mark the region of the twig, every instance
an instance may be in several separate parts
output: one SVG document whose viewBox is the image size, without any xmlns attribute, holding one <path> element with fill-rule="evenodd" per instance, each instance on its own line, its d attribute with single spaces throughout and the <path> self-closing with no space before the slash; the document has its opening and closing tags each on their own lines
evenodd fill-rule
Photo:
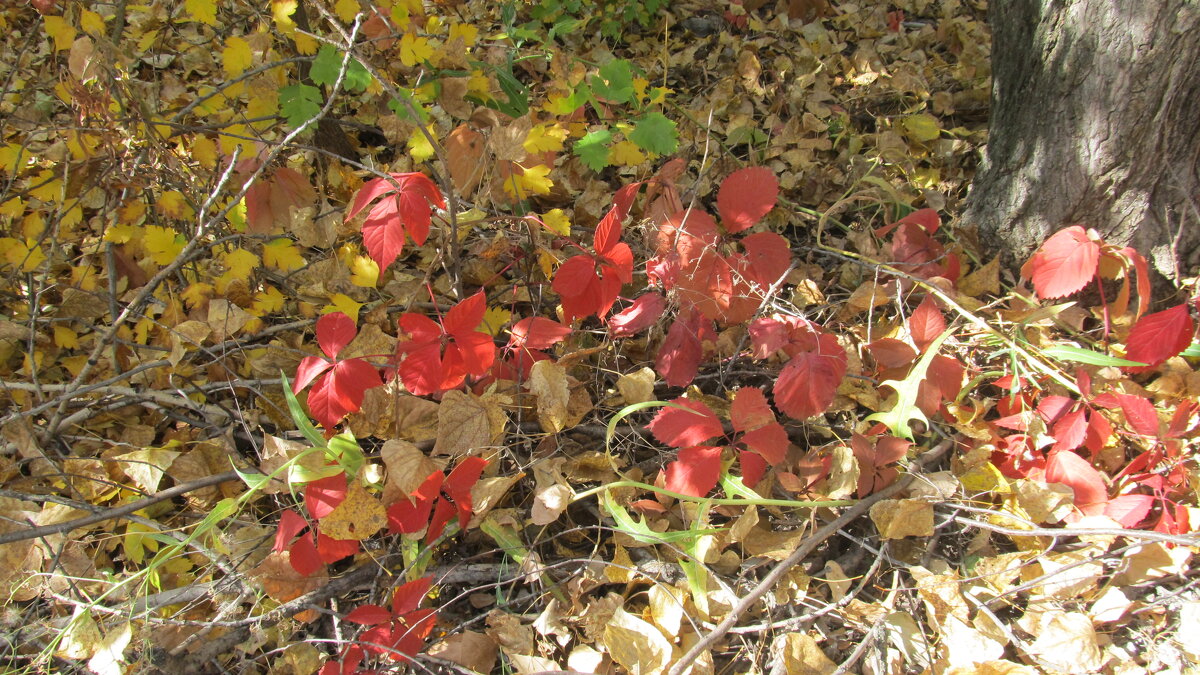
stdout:
<svg viewBox="0 0 1200 675">
<path fill-rule="evenodd" d="M 668 671 L 668 675 L 682 675 L 701 654 L 708 650 L 732 628 L 746 611 L 764 595 L 771 590 L 790 569 L 800 562 L 824 541 L 868 511 L 872 505 L 907 488 L 915 475 L 911 472 L 906 478 L 860 501 L 841 515 L 820 528 L 810 537 L 804 540 L 790 556 L 779 563 L 744 597 L 732 608 L 724 620 L 691 647 Z M 954 444 L 950 441 L 943 441 L 916 460 L 910 470 L 915 470 L 928 465 L 940 458 Z"/>
</svg>

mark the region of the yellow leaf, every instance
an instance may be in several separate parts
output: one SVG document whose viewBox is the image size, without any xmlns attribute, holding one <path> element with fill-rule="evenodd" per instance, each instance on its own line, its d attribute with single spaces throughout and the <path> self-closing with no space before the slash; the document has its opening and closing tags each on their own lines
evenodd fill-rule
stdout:
<svg viewBox="0 0 1200 675">
<path fill-rule="evenodd" d="M 40 240 L 45 231 L 46 227 L 44 219 L 41 212 L 34 212 L 27 214 L 21 221 L 21 233 L 27 240 L 34 239 Z"/>
<path fill-rule="evenodd" d="M 319 48 L 319 44 L 316 39 L 304 34 L 297 32 L 292 37 L 295 44 L 297 52 L 303 55 L 312 55 L 316 54 Z"/>
<path fill-rule="evenodd" d="M 195 309 L 206 304 L 215 291 L 214 287 L 210 284 L 203 282 L 198 282 L 190 284 L 181 294 L 181 297 L 190 309 Z"/>
<path fill-rule="evenodd" d="M 222 255 L 222 261 L 226 269 L 225 276 L 234 279 L 248 279 L 251 273 L 260 263 L 259 257 L 250 251 L 240 248 L 236 248 Z"/>
<path fill-rule="evenodd" d="M 417 36 L 412 33 L 405 33 L 400 42 L 400 54 L 401 62 L 406 66 L 413 67 L 431 58 L 433 54 L 433 49 L 426 38 Z"/>
<path fill-rule="evenodd" d="M 449 40 L 461 39 L 464 46 L 469 47 L 473 46 L 477 40 L 478 36 L 478 28 L 473 24 L 454 23 L 449 26 Z"/>
<path fill-rule="evenodd" d="M 289 35 L 295 31 L 296 25 L 291 17 L 297 9 L 298 4 L 297 0 L 271 0 L 271 10 L 274 21 L 277 27 L 283 32 Z"/>
<path fill-rule="evenodd" d="M 185 9 L 195 20 L 210 26 L 216 25 L 216 5 L 215 0 L 185 0 Z"/>
<path fill-rule="evenodd" d="M 511 320 L 512 312 L 502 307 L 496 307 L 486 309 L 480 328 L 493 336 L 498 335 L 501 330 Z"/>
<path fill-rule="evenodd" d="M 569 217 L 561 208 L 555 208 L 544 214 L 542 218 L 543 224 L 552 232 L 561 236 L 570 237 L 570 232 L 571 222 Z"/>
<path fill-rule="evenodd" d="M 339 19 L 344 23 L 349 24 L 353 22 L 356 16 L 361 9 L 357 0 L 338 0 L 334 6 L 334 10 Z"/>
<path fill-rule="evenodd" d="M 17 164 L 26 165 L 31 161 L 32 153 L 27 149 L 16 143 L 10 143 L 0 146 L 0 170 L 10 175 L 16 174 L 22 167 Z"/>
<path fill-rule="evenodd" d="M 50 15 L 42 17 L 45 27 L 46 33 L 53 38 L 55 51 L 60 51 L 69 49 L 74 41 L 77 34 L 76 30 L 63 16 Z"/>
<path fill-rule="evenodd" d="M 513 174 L 504 184 L 505 191 L 517 198 L 524 198 L 530 194 L 548 195 L 554 182 L 547 178 L 550 168 L 543 165 L 539 165 L 525 169 L 521 175 Z"/>
<path fill-rule="evenodd" d="M 415 161 L 422 162 L 428 160 L 436 153 L 426 136 L 420 128 L 416 128 L 410 135 L 407 142 L 409 153 Z M 432 124 L 427 127 L 430 134 L 436 137 L 435 132 L 435 128 Z"/>
<path fill-rule="evenodd" d="M 360 308 L 362 304 L 343 294 L 338 293 L 331 297 L 331 303 L 322 308 L 321 313 L 326 314 L 337 312 L 341 312 L 345 314 L 357 323 Z"/>
<path fill-rule="evenodd" d="M 82 9 L 80 16 L 80 26 L 85 32 L 95 36 L 105 35 L 106 29 L 103 18 L 97 13 L 87 9 Z"/>
<path fill-rule="evenodd" d="M 356 286 L 369 288 L 373 288 L 377 286 L 379 274 L 379 266 L 374 260 L 367 256 L 356 255 L 349 262 L 348 266 L 351 272 L 351 283 Z"/>
<path fill-rule="evenodd" d="M 572 103 L 570 94 L 564 93 L 552 93 L 547 98 L 546 103 L 543 104 L 543 110 L 553 115 L 568 115 L 575 111 L 575 107 Z"/>
<path fill-rule="evenodd" d="M 320 521 L 321 532 L 335 539 L 361 541 L 367 539 L 387 525 L 387 513 L 382 504 L 357 483 L 352 483 L 348 489 L 344 500 Z"/>
<path fill-rule="evenodd" d="M 39 200 L 45 202 L 58 202 L 62 194 L 62 179 L 55 177 L 55 173 L 49 170 L 41 171 L 35 181 L 37 186 L 29 191 L 30 195 Z"/>
<path fill-rule="evenodd" d="M 232 36 L 226 40 L 226 45 L 222 53 L 222 63 L 225 71 L 231 78 L 239 75 L 251 66 L 253 55 L 250 45 L 245 39 L 237 36 Z"/>
<path fill-rule="evenodd" d="M 58 324 L 54 326 L 54 343 L 61 348 L 68 349 L 74 349 L 79 347 L 78 337 L 74 330 L 64 325 Z"/>
<path fill-rule="evenodd" d="M 921 142 L 929 142 L 939 138 L 941 131 L 936 118 L 926 113 L 922 113 L 904 117 L 900 123 L 904 133 L 912 139 Z"/>
<path fill-rule="evenodd" d="M 0 216 L 15 217 L 21 214 L 25 210 L 25 205 L 22 199 L 18 197 L 14 197 L 0 204 Z"/>
<path fill-rule="evenodd" d="M 491 91 L 491 84 L 489 78 L 481 70 L 474 70 L 471 74 L 468 80 L 468 93 L 478 98 L 483 101 L 488 101 L 492 100 Z"/>
<path fill-rule="evenodd" d="M 139 488 L 147 492 L 155 492 L 164 473 L 181 453 L 176 451 L 158 447 L 153 447 L 119 455 L 114 457 L 121 469 Z"/>
<path fill-rule="evenodd" d="M 181 192 L 174 190 L 162 193 L 156 203 L 156 210 L 168 217 L 179 220 L 190 220 L 194 213 Z"/>
<path fill-rule="evenodd" d="M 253 157 L 258 151 L 252 138 L 254 137 L 253 131 L 243 124 L 232 124 L 225 129 L 226 133 L 220 134 L 218 143 L 223 154 L 232 155 L 236 148 L 240 147 L 243 157 Z"/>
<path fill-rule="evenodd" d="M 288 272 L 303 268 L 306 263 L 299 249 L 289 238 L 279 238 L 265 244 L 263 250 L 263 263 L 267 266 L 284 272 Z"/>
<path fill-rule="evenodd" d="M 274 286 L 269 286 L 255 294 L 255 298 L 248 312 L 253 315 L 259 317 L 282 310 L 285 303 L 285 299 L 281 292 Z"/>
<path fill-rule="evenodd" d="M 17 267 L 23 272 L 33 272 L 47 259 L 35 240 L 27 240 L 24 244 L 18 239 L 10 237 L 0 238 L 0 255 L 5 263 Z"/>
<path fill-rule="evenodd" d="M 609 154 L 609 162 L 614 165 L 621 166 L 636 166 L 646 162 L 646 156 L 635 144 L 628 140 L 622 140 L 612 147 Z"/>
<path fill-rule="evenodd" d="M 564 149 L 564 143 L 567 137 L 567 130 L 557 124 L 539 124 L 531 129 L 523 145 L 524 149 L 529 153 L 537 153 L 550 151 L 559 152 Z"/>
<path fill-rule="evenodd" d="M 147 226 L 141 239 L 143 247 L 153 261 L 159 265 L 168 265 L 178 257 L 185 244 L 183 237 L 172 229 L 160 226 Z"/>
<path fill-rule="evenodd" d="M 217 160 L 217 154 L 215 142 L 206 136 L 198 135 L 192 138 L 191 149 L 191 154 L 203 167 L 210 170 L 215 168 Z"/>
</svg>

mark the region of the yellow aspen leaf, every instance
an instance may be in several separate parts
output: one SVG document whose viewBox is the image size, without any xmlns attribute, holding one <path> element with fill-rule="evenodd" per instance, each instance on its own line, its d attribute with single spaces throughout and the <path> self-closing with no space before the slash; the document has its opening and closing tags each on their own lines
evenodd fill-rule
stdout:
<svg viewBox="0 0 1200 675">
<path fill-rule="evenodd" d="M 531 194 L 548 195 L 554 183 L 547 177 L 550 170 L 546 165 L 538 165 L 524 169 L 520 176 L 515 173 L 503 183 L 505 191 L 517 198 L 524 198 Z"/>
<path fill-rule="evenodd" d="M 149 30 L 142 34 L 137 43 L 136 51 L 140 53 L 151 51 L 159 40 L 159 30 Z"/>
<path fill-rule="evenodd" d="M 289 35 L 295 31 L 296 25 L 291 17 L 296 11 L 298 4 L 297 0 L 271 0 L 271 10 L 273 19 L 278 29 Z"/>
<path fill-rule="evenodd" d="M 245 124 L 233 124 L 226 128 L 226 133 L 219 136 L 219 145 L 223 154 L 232 155 L 236 148 L 241 147 L 242 157 L 253 157 L 257 152 L 253 139 L 253 132 Z"/>
<path fill-rule="evenodd" d="M 15 217 L 24 212 L 25 206 L 24 201 L 18 197 L 14 197 L 0 204 L 0 216 Z"/>
<path fill-rule="evenodd" d="M 646 162 L 646 156 L 635 144 L 628 140 L 622 140 L 613 146 L 609 153 L 609 163 L 613 165 L 622 166 L 636 166 Z"/>
<path fill-rule="evenodd" d="M 441 34 L 443 27 L 443 19 L 440 17 L 435 15 L 428 18 L 423 31 L 429 34 Z"/>
<path fill-rule="evenodd" d="M 554 124 L 539 124 L 531 129 L 523 145 L 524 149 L 529 153 L 554 152 L 561 152 L 564 148 L 564 143 L 567 137 L 567 130 L 556 123 Z"/>
<path fill-rule="evenodd" d="M 67 209 L 60 219 L 59 224 L 63 231 L 70 231 L 71 228 L 83 221 L 83 215 L 82 206 L 76 201 L 74 205 Z M 100 188 L 93 188 L 94 191 Z"/>
<path fill-rule="evenodd" d="M 63 16 L 47 15 L 42 18 L 46 32 L 54 40 L 54 47 L 55 51 L 61 51 L 69 49 L 74 41 L 77 34 L 76 30 Z"/>
<path fill-rule="evenodd" d="M 252 63 L 253 53 L 249 43 L 244 38 L 237 36 L 232 36 L 227 39 L 221 55 L 223 68 L 230 77 L 235 77 L 249 68 Z"/>
<path fill-rule="evenodd" d="M 422 63 L 432 57 L 433 53 L 433 49 L 426 38 L 417 36 L 412 33 L 405 33 L 400 42 L 400 54 L 401 62 L 406 66 L 412 67 Z"/>
<path fill-rule="evenodd" d="M 319 44 L 316 39 L 304 34 L 297 32 L 292 37 L 295 44 L 297 52 L 303 55 L 312 55 L 316 54 L 319 48 Z"/>
<path fill-rule="evenodd" d="M 345 294 L 337 293 L 330 298 L 331 303 L 321 309 L 321 314 L 327 314 L 335 312 L 341 312 L 345 314 L 355 322 L 357 322 L 360 309 L 363 303 L 357 302 Z"/>
<path fill-rule="evenodd" d="M 222 261 L 226 269 L 225 278 L 247 280 L 251 273 L 260 263 L 259 257 L 252 252 L 241 248 L 236 248 L 222 255 Z"/>
<path fill-rule="evenodd" d="M 561 236 L 570 237 L 570 232 L 571 222 L 569 217 L 561 208 L 555 208 L 544 214 L 542 218 L 543 224 L 552 232 Z"/>
<path fill-rule="evenodd" d="M 168 265 L 178 257 L 185 244 L 183 237 L 172 229 L 160 226 L 146 226 L 141 240 L 144 249 L 153 262 L 159 265 Z"/>
<path fill-rule="evenodd" d="M 289 238 L 279 238 L 265 244 L 263 250 L 263 263 L 267 266 L 284 272 L 288 272 L 303 268 L 306 263 L 299 249 Z"/>
<path fill-rule="evenodd" d="M 80 133 L 73 130 L 66 133 L 66 145 L 74 160 L 84 160 L 90 158 L 95 154 L 95 150 L 99 145 L 101 140 L 98 136 L 87 133 Z"/>
<path fill-rule="evenodd" d="M 39 173 L 36 179 L 32 182 L 37 186 L 29 191 L 30 195 L 39 200 L 45 202 L 59 202 L 62 195 L 62 180 L 56 177 L 54 172 L 50 170 L 46 170 Z"/>
<path fill-rule="evenodd" d="M 80 354 L 79 355 L 59 357 L 58 363 L 65 367 L 72 377 L 78 376 L 86 362 L 90 359 L 88 354 Z"/>
<path fill-rule="evenodd" d="M 918 113 L 901 119 L 900 124 L 902 132 L 911 139 L 920 142 L 929 142 L 939 138 L 941 131 L 936 118 L 926 113 Z"/>
<path fill-rule="evenodd" d="M 139 199 L 137 200 L 128 202 L 120 207 L 118 211 L 118 222 L 127 225 L 139 225 L 143 223 L 147 207 L 146 202 Z"/>
<path fill-rule="evenodd" d="M 478 38 L 478 28 L 472 24 L 455 23 L 450 25 L 449 30 L 449 40 L 461 39 L 464 46 L 469 47 L 473 46 Z"/>
<path fill-rule="evenodd" d="M 149 332 L 156 327 L 156 321 L 147 317 L 143 317 L 136 322 L 133 331 L 133 341 L 143 345 L 148 344 Z"/>
<path fill-rule="evenodd" d="M 72 349 L 79 348 L 78 334 L 68 326 L 58 324 L 54 326 L 54 342 L 58 347 L 66 349 Z"/>
<path fill-rule="evenodd" d="M 23 272 L 33 272 L 47 259 L 35 240 L 29 240 L 24 243 L 18 239 L 11 237 L 2 237 L 0 241 L 0 258 L 5 263 L 18 268 Z"/>
<path fill-rule="evenodd" d="M 40 239 L 45 231 L 46 227 L 44 219 L 41 212 L 34 212 L 27 214 L 21 221 L 21 233 L 27 240 L 34 239 Z"/>
<path fill-rule="evenodd" d="M 334 6 L 334 11 L 340 20 L 344 23 L 349 24 L 353 22 L 356 16 L 361 10 L 358 0 L 338 0 Z"/>
<path fill-rule="evenodd" d="M 100 36 L 106 34 L 106 29 L 103 18 L 101 15 L 88 9 L 82 9 L 80 15 L 80 26 L 84 32 L 88 33 L 94 36 Z"/>
<path fill-rule="evenodd" d="M 478 98 L 482 101 L 488 101 L 492 100 L 491 91 L 491 84 L 486 74 L 479 70 L 474 70 L 468 78 L 468 94 L 472 95 Z"/>
<path fill-rule="evenodd" d="M 422 132 L 420 128 L 416 128 L 410 135 L 407 141 L 410 156 L 417 162 L 422 162 L 427 160 L 434 156 L 435 151 L 425 134 Z M 435 128 L 431 124 L 428 128 L 430 135 L 435 135 Z"/>
<path fill-rule="evenodd" d="M 216 167 L 217 155 L 216 143 L 211 139 L 206 136 L 198 135 L 192 139 L 191 146 L 191 154 L 201 165 L 205 169 L 213 169 Z"/>
<path fill-rule="evenodd" d="M 181 192 L 173 190 L 162 193 L 156 203 L 156 210 L 167 217 L 179 220 L 189 220 L 193 217 L 194 213 L 192 209 Z"/>
<path fill-rule="evenodd" d="M 361 287 L 374 288 L 377 286 L 379 274 L 379 266 L 374 260 L 367 256 L 356 255 L 349 262 L 348 266 L 351 272 L 351 276 L 350 280 L 353 285 Z"/>
<path fill-rule="evenodd" d="M 248 312 L 256 317 L 260 317 L 271 313 L 280 311 L 284 308 L 285 302 L 285 298 L 281 292 L 274 286 L 269 286 L 255 294 L 255 298 Z"/>
<path fill-rule="evenodd" d="M 185 10 L 197 21 L 211 26 L 216 25 L 216 5 L 215 0 L 185 0 Z"/>
<path fill-rule="evenodd" d="M 28 165 L 32 157 L 31 153 L 20 145 L 15 143 L 8 143 L 0 147 L 0 170 L 10 175 L 15 175 L 24 165 Z"/>
<path fill-rule="evenodd" d="M 512 315 L 511 311 L 502 307 L 494 307 L 486 310 L 482 321 L 478 329 L 484 331 L 493 336 L 498 335 L 505 325 L 507 325 L 511 319 Z"/>
<path fill-rule="evenodd" d="M 180 296 L 190 309 L 195 309 L 206 304 L 215 292 L 214 288 L 211 284 L 204 282 L 196 282 L 189 285 L 180 295 Z"/>
<path fill-rule="evenodd" d="M 129 243 L 138 233 L 138 228 L 132 224 L 126 223 L 118 223 L 118 224 L 108 227 L 103 237 L 103 241 L 120 244 Z"/>
</svg>

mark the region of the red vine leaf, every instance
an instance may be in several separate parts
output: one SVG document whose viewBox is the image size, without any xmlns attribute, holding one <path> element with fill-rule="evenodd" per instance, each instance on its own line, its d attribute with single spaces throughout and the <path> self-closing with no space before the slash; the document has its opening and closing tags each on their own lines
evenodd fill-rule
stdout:
<svg viewBox="0 0 1200 675">
<path fill-rule="evenodd" d="M 1096 242 L 1092 241 L 1082 226 L 1074 225 L 1061 230 L 1050 237 L 1022 268 L 1021 275 L 1031 279 L 1038 297 L 1042 299 L 1060 298 L 1081 290 L 1095 274 L 1098 268 L 1100 249 Z"/>
<path fill-rule="evenodd" d="M 656 439 L 667 445 L 679 448 L 698 445 L 724 433 L 720 420 L 712 410 L 702 402 L 684 398 L 677 398 L 669 402 L 674 405 L 662 407 L 647 426 Z"/>
<path fill-rule="evenodd" d="M 701 498 L 714 488 L 719 479 L 721 467 L 721 455 L 724 448 L 720 446 L 699 446 L 680 449 L 679 458 L 666 466 L 665 485 L 667 490 Z"/>
<path fill-rule="evenodd" d="M 741 232 L 757 223 L 775 206 L 778 195 L 779 185 L 777 179 L 772 171 L 764 167 L 748 167 L 731 173 L 723 182 L 719 190 L 717 198 L 718 210 L 727 233 Z"/>
<path fill-rule="evenodd" d="M 372 259 L 378 264 L 381 272 L 398 257 L 402 250 L 407 235 L 420 247 L 429 235 L 433 207 L 445 208 L 445 203 L 440 191 L 430 178 L 419 172 L 389 174 L 389 178 L 380 177 L 367 182 L 358 192 L 345 220 L 350 220 L 374 201 L 362 226 L 364 245 Z"/>
</svg>

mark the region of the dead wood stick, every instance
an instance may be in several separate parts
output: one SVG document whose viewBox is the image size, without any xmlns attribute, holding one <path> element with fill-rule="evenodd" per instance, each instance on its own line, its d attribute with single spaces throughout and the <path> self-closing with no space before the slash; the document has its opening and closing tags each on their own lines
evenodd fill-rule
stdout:
<svg viewBox="0 0 1200 675">
<path fill-rule="evenodd" d="M 693 645 L 668 671 L 668 675 L 682 675 L 696 658 L 728 633 L 746 611 L 777 584 L 787 571 L 808 556 L 817 546 L 866 512 L 872 505 L 905 489 L 914 478 L 912 471 L 927 466 L 942 456 L 954 443 L 946 439 L 924 454 L 913 463 L 908 476 L 879 492 L 866 497 L 805 539 L 789 557 L 779 563 L 745 596 L 734 606 L 724 620 Z"/>
</svg>

